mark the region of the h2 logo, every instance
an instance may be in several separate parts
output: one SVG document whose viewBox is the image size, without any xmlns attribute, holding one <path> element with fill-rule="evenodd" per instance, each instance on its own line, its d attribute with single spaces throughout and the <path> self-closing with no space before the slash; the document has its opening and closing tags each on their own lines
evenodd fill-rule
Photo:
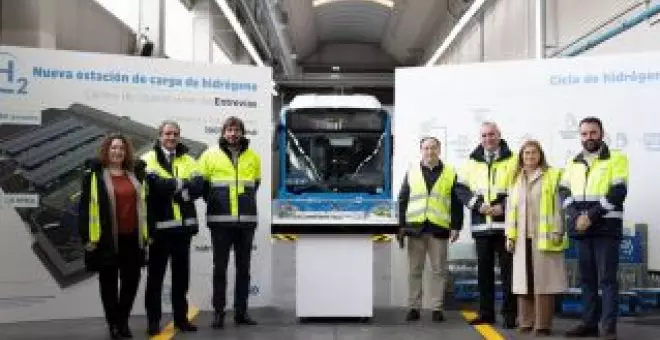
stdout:
<svg viewBox="0 0 660 340">
<path fill-rule="evenodd" d="M 0 94 L 18 94 L 23 95 L 27 94 L 28 81 L 26 77 L 23 77 L 18 74 L 17 61 L 15 57 L 8 53 L 4 53 L 0 52 Z"/>
</svg>

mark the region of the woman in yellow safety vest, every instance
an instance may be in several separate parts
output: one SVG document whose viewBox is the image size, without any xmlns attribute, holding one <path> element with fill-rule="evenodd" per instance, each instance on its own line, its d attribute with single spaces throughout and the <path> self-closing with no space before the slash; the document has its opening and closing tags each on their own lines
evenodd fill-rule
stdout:
<svg viewBox="0 0 660 340">
<path fill-rule="evenodd" d="M 561 173 L 559 169 L 549 167 L 539 141 L 530 140 L 523 143 L 518 156 L 518 164 L 514 176 L 514 180 L 509 192 L 507 205 L 506 224 L 507 250 L 513 253 L 513 267 L 512 292 L 518 295 L 519 331 L 526 332 L 535 331 L 536 335 L 545 336 L 550 335 L 554 308 L 554 295 L 565 291 L 567 287 L 564 257 L 564 251 L 567 247 L 567 239 L 562 220 L 561 208 L 557 194 L 557 188 Z"/>
<path fill-rule="evenodd" d="M 88 271 L 98 272 L 101 298 L 111 338 L 117 339 L 133 337 L 127 324 L 139 284 L 141 267 L 145 264 L 145 254 L 144 250 L 147 240 L 147 230 L 143 189 L 133 171 L 133 154 L 131 146 L 127 138 L 120 134 L 111 134 L 102 141 L 98 159 L 88 160 L 82 182 L 82 189 L 79 205 L 79 230 L 85 251 L 85 263 Z"/>
</svg>

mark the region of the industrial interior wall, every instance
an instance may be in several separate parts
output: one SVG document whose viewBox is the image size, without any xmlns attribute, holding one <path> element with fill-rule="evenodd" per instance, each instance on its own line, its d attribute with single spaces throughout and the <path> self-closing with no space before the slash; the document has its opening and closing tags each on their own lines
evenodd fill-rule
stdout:
<svg viewBox="0 0 660 340">
<path fill-rule="evenodd" d="M 578 38 L 619 14 L 631 8 L 631 10 L 616 20 L 593 33 L 587 39 L 596 37 L 618 26 L 625 20 L 629 20 L 642 12 L 647 7 L 646 1 L 642 0 L 548 0 L 547 24 L 549 28 L 554 28 L 555 32 L 548 31 L 547 44 L 563 47 L 574 41 Z M 660 33 L 660 14 L 606 41 L 592 49 L 585 52 L 584 55 L 600 55 L 607 54 L 651 51 L 660 49 L 660 41 L 658 37 Z M 648 3 L 648 7 L 660 5 L 660 0 L 653 0 Z M 552 54 L 556 49 L 549 48 L 547 53 Z M 586 43 L 586 40 L 576 44 Z M 653 21 L 659 22 L 652 25 Z"/>
<path fill-rule="evenodd" d="M 32 0 L 23 0 L 19 1 L 2 1 L 2 23 L 0 37 L 0 43 L 6 45 L 60 49 L 107 53 L 120 54 L 132 54 L 135 41 L 134 34 L 132 30 L 123 24 L 94 1 L 86 0 L 62 0 L 54 1 Z"/>
<path fill-rule="evenodd" d="M 133 54 L 136 40 L 134 31 L 119 20 L 94 1 L 84 0 L 58 0 L 57 21 L 57 38 L 56 43 L 57 49 L 120 54 Z"/>
<path fill-rule="evenodd" d="M 535 8 L 534 1 L 526 0 L 495 0 L 485 3 L 482 14 L 477 14 L 471 22 L 453 43 L 446 53 L 441 58 L 438 64 L 453 64 L 490 61 L 524 59 L 534 57 L 534 12 Z"/>
<path fill-rule="evenodd" d="M 4 45 L 29 46 L 33 47 L 38 46 L 48 48 L 54 48 L 55 44 L 55 38 L 53 29 L 55 24 L 53 18 L 43 15 L 56 7 L 53 2 L 46 3 L 40 8 L 40 0 L 25 0 L 23 1 L 4 1 L 1 3 L 2 9 L 2 23 L 0 37 L 0 42 Z"/>
</svg>

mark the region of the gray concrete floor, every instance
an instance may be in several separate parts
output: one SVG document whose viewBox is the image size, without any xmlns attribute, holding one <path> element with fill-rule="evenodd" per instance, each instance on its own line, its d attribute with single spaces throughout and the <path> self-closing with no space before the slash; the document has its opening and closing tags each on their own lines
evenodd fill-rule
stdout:
<svg viewBox="0 0 660 340">
<path fill-rule="evenodd" d="M 311 322 L 301 323 L 295 316 L 295 245 L 290 242 L 276 242 L 273 246 L 273 307 L 251 309 L 251 314 L 260 324 L 254 327 L 237 327 L 233 325 L 231 316 L 227 316 L 225 330 L 213 330 L 210 326 L 212 317 L 211 313 L 203 312 L 194 321 L 201 329 L 196 333 L 175 335 L 176 339 L 247 339 L 346 340 L 361 339 L 368 340 L 413 339 L 417 340 L 436 339 L 482 339 L 481 335 L 464 320 L 459 311 L 470 306 L 462 306 L 449 302 L 447 307 L 446 322 L 439 324 L 430 322 L 430 311 L 423 311 L 422 321 L 409 324 L 403 321 L 406 310 L 402 307 L 393 307 L 392 286 L 405 279 L 405 275 L 391 276 L 392 249 L 388 243 L 376 244 L 374 256 L 374 316 L 369 323 L 349 322 Z M 100 318 L 0 324 L 0 340 L 24 339 L 104 339 L 108 337 L 104 320 Z M 655 339 L 660 328 L 660 314 L 653 316 L 621 319 L 619 333 L 621 339 Z M 132 316 L 131 326 L 136 339 L 146 339 L 146 322 L 143 316 Z M 559 336 L 573 324 L 576 320 L 556 319 L 555 330 Z M 503 330 L 497 327 L 500 334 L 506 339 L 532 339 L 532 335 L 521 335 L 514 331 Z M 163 316 L 163 327 L 169 317 Z M 547 339 L 561 339 L 564 337 L 556 336 Z"/>
<path fill-rule="evenodd" d="M 287 339 L 304 340 L 382 340 L 407 339 L 423 340 L 440 339 L 482 339 L 483 337 L 466 322 L 457 311 L 447 311 L 447 320 L 443 323 L 438 324 L 430 322 L 430 312 L 425 311 L 420 322 L 406 323 L 402 320 L 406 309 L 398 308 L 376 309 L 374 316 L 370 323 L 349 322 L 317 322 L 301 323 L 296 319 L 292 310 L 282 310 L 274 308 L 259 308 L 252 311 L 252 316 L 260 322 L 259 326 L 247 327 L 236 327 L 228 315 L 225 329 L 215 330 L 210 327 L 212 314 L 207 312 L 201 314 L 194 320 L 200 329 L 195 333 L 175 335 L 174 339 L 214 339 L 243 340 L 262 339 L 283 340 Z M 90 319 L 62 320 L 0 324 L 0 338 L 4 340 L 50 339 L 54 340 L 75 339 L 104 339 L 108 338 L 104 320 L 97 318 Z M 660 324 L 660 315 L 643 317 L 621 319 L 619 333 L 619 339 L 656 339 Z M 146 339 L 146 322 L 144 317 L 135 316 L 131 320 L 131 326 L 136 339 Z M 546 339 L 563 339 L 561 334 L 573 324 L 575 320 L 557 319 L 554 329 L 558 335 Z M 533 339 L 533 335 L 522 335 L 514 331 L 503 330 L 496 326 L 498 332 L 506 339 Z M 653 323 L 654 325 L 641 325 L 644 323 Z"/>
</svg>

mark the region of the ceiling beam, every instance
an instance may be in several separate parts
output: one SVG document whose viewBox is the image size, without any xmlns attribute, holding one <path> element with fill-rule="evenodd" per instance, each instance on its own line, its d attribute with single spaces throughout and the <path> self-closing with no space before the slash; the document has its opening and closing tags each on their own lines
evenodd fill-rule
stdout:
<svg viewBox="0 0 660 340">
<path fill-rule="evenodd" d="M 394 73 L 305 73 L 294 76 L 288 77 L 282 77 L 276 78 L 276 83 L 281 86 L 296 87 L 362 87 L 385 88 L 394 88 Z"/>
<path fill-rule="evenodd" d="M 252 43 L 246 33 L 233 11 L 229 6 L 226 0 L 215 0 L 221 11 L 226 18 L 237 35 L 242 44 L 247 51 L 250 56 L 257 66 L 265 66 L 265 65 L 261 57 Z"/>
</svg>

